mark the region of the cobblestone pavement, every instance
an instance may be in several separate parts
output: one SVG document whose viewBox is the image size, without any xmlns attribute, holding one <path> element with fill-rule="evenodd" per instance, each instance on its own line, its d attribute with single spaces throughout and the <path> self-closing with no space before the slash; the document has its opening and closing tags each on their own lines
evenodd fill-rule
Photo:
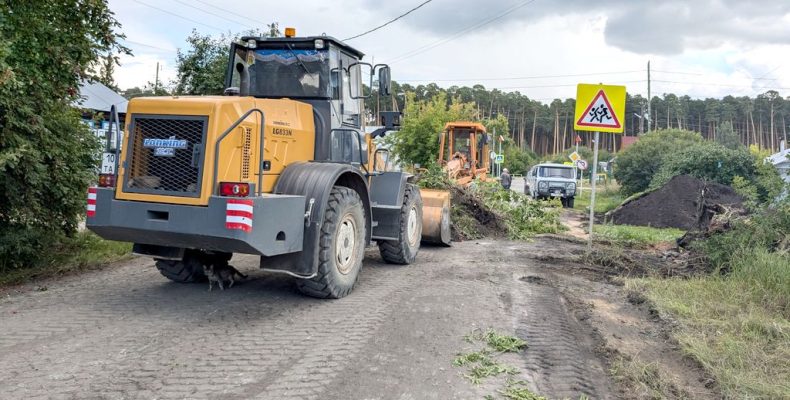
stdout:
<svg viewBox="0 0 790 400">
<path fill-rule="evenodd" d="M 0 302 L 0 399 L 169 398 L 284 399 L 478 399 L 502 387 L 495 380 L 473 386 L 451 362 L 458 353 L 473 348 L 462 337 L 476 329 L 492 328 L 524 338 L 531 346 L 523 353 L 505 358 L 521 372 L 512 378 L 528 381 L 542 395 L 577 398 L 584 392 L 594 398 L 610 397 L 611 387 L 591 342 L 567 308 L 559 291 L 528 277 L 543 273 L 541 262 L 521 255 L 564 245 L 542 239 L 529 243 L 473 241 L 454 244 L 454 248 L 422 248 L 414 266 L 383 265 L 376 251 L 368 251 L 358 286 L 349 297 L 339 300 L 318 300 L 298 295 L 291 278 L 260 272 L 255 257 L 238 256 L 231 262 L 251 277 L 230 290 L 208 292 L 205 284 L 173 284 L 159 275 L 150 259 L 138 258 L 103 270 L 34 284 L 6 292 Z"/>
</svg>

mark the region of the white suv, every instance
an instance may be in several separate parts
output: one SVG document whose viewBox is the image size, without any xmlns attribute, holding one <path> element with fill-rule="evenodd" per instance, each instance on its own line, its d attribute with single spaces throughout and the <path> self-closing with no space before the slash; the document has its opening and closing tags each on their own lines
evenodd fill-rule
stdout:
<svg viewBox="0 0 790 400">
<path fill-rule="evenodd" d="M 549 163 L 544 163 L 533 166 L 529 171 L 526 177 L 526 181 L 524 193 L 531 196 L 536 199 L 542 199 L 554 197 L 560 197 L 563 207 L 572 208 L 574 204 L 574 198 L 576 194 L 576 168 L 568 165 Z"/>
</svg>

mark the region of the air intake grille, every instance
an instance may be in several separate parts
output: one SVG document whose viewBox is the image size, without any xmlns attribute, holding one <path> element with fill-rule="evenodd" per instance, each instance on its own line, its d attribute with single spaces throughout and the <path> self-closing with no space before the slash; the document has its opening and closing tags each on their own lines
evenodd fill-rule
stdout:
<svg viewBox="0 0 790 400">
<path fill-rule="evenodd" d="M 249 179 L 250 154 L 251 146 L 251 137 L 252 135 L 251 128 L 244 128 L 243 144 L 242 155 L 242 168 L 241 175 L 243 180 Z"/>
<path fill-rule="evenodd" d="M 190 197 L 200 197 L 204 149 L 207 121 L 207 117 L 146 115 L 134 115 L 132 121 L 132 130 L 130 152 L 127 158 L 128 168 L 125 179 L 124 191 L 142 193 Z"/>
</svg>

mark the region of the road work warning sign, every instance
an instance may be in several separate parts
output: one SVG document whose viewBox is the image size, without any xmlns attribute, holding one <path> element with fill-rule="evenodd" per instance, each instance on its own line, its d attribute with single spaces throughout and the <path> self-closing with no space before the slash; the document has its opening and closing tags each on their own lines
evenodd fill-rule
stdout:
<svg viewBox="0 0 790 400">
<path fill-rule="evenodd" d="M 620 86 L 593 84 L 578 84 L 577 89 L 574 130 L 595 131 L 613 133 L 622 133 L 624 129 L 625 99 L 626 90 L 625 86 Z"/>
</svg>

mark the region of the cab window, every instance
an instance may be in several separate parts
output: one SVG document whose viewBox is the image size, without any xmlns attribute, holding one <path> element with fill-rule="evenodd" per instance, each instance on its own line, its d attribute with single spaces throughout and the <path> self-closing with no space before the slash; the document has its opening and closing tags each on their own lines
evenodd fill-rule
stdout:
<svg viewBox="0 0 790 400">
<path fill-rule="evenodd" d="M 359 68 L 350 68 L 351 64 L 355 63 L 357 60 L 341 51 L 342 88 L 343 105 L 342 118 L 342 124 L 349 125 L 356 127 L 360 127 L 361 117 L 361 99 L 356 99 L 352 98 L 352 94 L 356 97 L 361 96 L 360 73 Z"/>
</svg>

